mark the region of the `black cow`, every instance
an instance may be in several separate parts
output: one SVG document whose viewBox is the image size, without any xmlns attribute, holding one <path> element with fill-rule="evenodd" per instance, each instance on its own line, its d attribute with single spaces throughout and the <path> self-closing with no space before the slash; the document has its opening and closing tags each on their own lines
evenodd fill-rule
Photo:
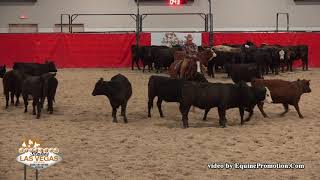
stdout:
<svg viewBox="0 0 320 180">
<path fill-rule="evenodd" d="M 262 47 L 260 48 L 255 47 L 257 46 L 252 46 L 250 47 L 246 45 L 245 45 L 241 47 L 240 58 L 240 62 L 244 64 L 250 64 L 254 63 L 257 64 L 257 67 L 261 73 L 268 73 L 268 70 L 272 63 L 272 52 L 270 49 Z"/>
<path fill-rule="evenodd" d="M 14 63 L 13 68 L 14 70 L 18 70 L 26 74 L 33 76 L 39 76 L 46 73 L 53 72 L 57 72 L 57 70 L 54 62 L 50 61 L 46 61 L 44 64 L 36 63 L 32 63 L 16 62 Z"/>
<path fill-rule="evenodd" d="M 278 74 L 280 66 L 284 67 L 283 66 L 287 63 L 286 58 L 287 49 L 279 45 L 267 45 L 263 44 L 259 49 L 264 51 L 265 53 L 269 53 L 267 54 L 261 58 L 261 57 L 256 59 L 257 63 L 258 63 L 260 59 L 260 63 L 263 64 L 263 62 L 261 62 L 261 59 L 265 59 L 263 60 L 266 61 L 264 65 L 267 67 L 270 67 L 273 73 Z M 284 71 L 283 68 L 282 69 L 282 71 Z"/>
<path fill-rule="evenodd" d="M 162 102 L 163 100 L 167 102 L 179 102 L 180 98 L 181 88 L 183 84 L 183 80 L 175 79 L 167 77 L 159 76 L 152 76 L 149 78 L 148 87 L 148 117 L 151 117 L 151 109 L 153 106 L 153 101 L 155 97 L 158 97 L 157 104 L 158 109 L 160 114 L 160 117 L 164 117 L 161 107 Z"/>
<path fill-rule="evenodd" d="M 33 104 L 32 102 L 33 108 L 33 115 L 37 115 L 36 118 L 38 119 L 40 118 L 41 110 L 43 106 L 44 100 L 48 95 L 49 89 L 49 79 L 53 78 L 56 74 L 46 73 L 39 76 L 34 76 L 26 75 L 26 77 L 23 81 L 22 86 L 22 94 L 24 101 L 25 109 L 25 113 L 27 112 L 28 102 L 28 95 L 31 95 L 33 98 Z M 36 111 L 37 108 L 37 113 Z"/>
<path fill-rule="evenodd" d="M 135 45 L 132 45 L 131 47 L 132 61 L 132 65 L 131 63 L 132 69 L 133 71 L 134 69 L 134 65 L 135 63 L 137 67 L 140 71 L 139 61 L 140 57 L 139 56 L 140 52 L 140 48 Z"/>
<path fill-rule="evenodd" d="M 279 61 L 273 60 L 273 55 L 274 49 L 262 47 L 260 48 L 256 48 L 255 50 L 251 51 L 253 60 L 254 61 L 250 63 L 256 63 L 257 68 L 261 75 L 268 74 L 269 72 L 269 68 L 272 68 L 273 71 L 277 66 L 278 68 Z"/>
<path fill-rule="evenodd" d="M 237 83 L 241 81 L 250 82 L 251 82 L 252 79 L 257 78 L 263 78 L 261 73 L 257 67 L 257 65 L 255 64 L 227 64 L 226 67 L 227 74 L 230 75 L 234 83 Z"/>
<path fill-rule="evenodd" d="M 253 43 L 249 41 L 244 42 L 246 43 L 240 45 L 238 44 L 228 44 L 224 43 L 223 46 L 233 48 L 233 53 L 236 53 L 234 48 L 238 48 L 240 51 L 237 53 L 235 61 L 237 63 L 254 63 L 253 53 L 257 48 L 257 46 Z"/>
<path fill-rule="evenodd" d="M 3 91 L 6 98 L 6 108 L 8 108 L 9 104 L 9 95 L 11 95 L 11 104 L 15 104 L 15 106 L 17 106 L 21 103 L 19 103 L 19 98 L 21 94 L 21 87 L 23 79 L 24 78 L 22 73 L 18 71 L 14 70 L 13 70 L 6 72 L 3 77 Z M 14 96 L 16 96 L 16 103 L 14 103 Z"/>
<path fill-rule="evenodd" d="M 124 76 L 120 74 L 117 75 L 111 78 L 111 81 L 104 81 L 102 77 L 95 85 L 95 87 L 92 93 L 93 96 L 102 95 L 103 95 L 107 96 L 109 100 L 112 107 L 112 112 L 113 122 L 117 123 L 116 112 L 117 114 L 117 109 L 120 105 L 121 107 L 121 116 L 123 116 L 124 120 L 125 123 L 129 122 L 127 121 L 126 110 L 128 101 L 130 98 L 132 94 L 132 89 L 131 84 L 128 79 Z"/>
<path fill-rule="evenodd" d="M 164 117 L 161 106 L 162 102 L 162 101 L 171 102 L 179 102 L 180 100 L 180 94 L 182 85 L 184 81 L 180 79 L 175 79 L 167 77 L 159 76 L 152 76 L 149 78 L 148 87 L 148 117 L 151 117 L 151 109 L 153 106 L 153 101 L 155 97 L 158 97 L 157 104 L 158 109 L 160 114 L 160 117 Z M 200 73 L 196 73 L 195 80 L 197 82 L 208 82 L 204 76 Z"/>
<path fill-rule="evenodd" d="M 205 78 L 204 74 L 197 72 L 196 74 L 195 72 L 194 79 L 191 81 L 198 82 L 204 82 L 202 83 L 207 82 L 209 81 Z"/>
<path fill-rule="evenodd" d="M 246 64 L 251 63 L 255 63 L 254 54 L 257 48 L 255 44 L 249 41 L 247 41 L 247 42 L 241 45 L 235 45 L 225 44 L 212 47 L 214 48 L 217 55 L 217 56 L 214 60 L 214 61 L 209 62 L 208 67 L 208 75 L 212 77 L 214 77 L 214 69 L 216 69 L 217 70 L 220 66 L 223 70 L 227 64 L 240 64 L 244 63 Z"/>
<path fill-rule="evenodd" d="M 303 70 L 308 70 L 308 46 L 306 45 L 299 45 L 297 46 L 289 46 L 285 47 L 288 49 L 287 57 L 288 61 L 288 70 L 289 68 L 292 73 L 292 66 L 294 61 L 300 59 L 301 59 L 303 67 Z"/>
<path fill-rule="evenodd" d="M 53 112 L 53 101 L 55 101 L 56 89 L 57 91 L 58 84 L 58 80 L 54 77 L 52 77 L 47 80 L 47 82 L 48 86 L 46 95 L 48 103 L 48 109 L 47 109 L 50 114 L 54 113 Z"/>
<path fill-rule="evenodd" d="M 145 67 L 148 66 L 149 73 L 153 68 L 153 64 L 155 60 L 155 52 L 159 49 L 170 49 L 166 46 L 140 46 L 137 48 L 135 45 L 131 46 L 132 58 L 132 70 L 134 69 L 134 65 L 135 63 L 140 71 L 139 63 L 140 59 L 143 65 L 143 72 L 145 71 Z"/>
<path fill-rule="evenodd" d="M 153 71 L 153 64 L 155 64 L 156 57 L 156 53 L 158 50 L 165 49 L 169 49 L 169 47 L 165 46 L 145 46 L 141 48 L 142 55 L 141 53 L 141 58 L 143 65 L 143 73 L 145 70 L 145 66 L 148 66 L 149 73 L 152 69 Z"/>
<path fill-rule="evenodd" d="M 6 65 L 2 66 L 0 66 L 0 78 L 4 78 L 3 77 L 6 72 Z"/>
<path fill-rule="evenodd" d="M 223 43 L 222 45 L 236 48 L 239 48 L 243 46 L 242 44 L 235 44 Z"/>
<path fill-rule="evenodd" d="M 180 106 L 179 108 L 182 115 L 183 127 L 188 129 L 188 115 L 191 105 L 195 106 L 201 109 L 205 109 L 205 113 L 204 120 L 211 108 L 216 107 L 218 108 L 219 117 L 219 121 L 220 127 L 226 127 L 226 110 L 232 108 L 239 108 L 240 115 L 241 119 L 241 126 L 244 122 L 243 118 L 245 109 L 250 113 L 248 117 L 244 120 L 248 122 L 253 114 L 253 110 L 256 104 L 266 99 L 266 96 L 268 96 L 267 100 L 271 103 L 271 99 L 269 91 L 263 87 L 254 88 L 247 85 L 242 81 L 237 84 L 207 83 L 198 83 L 188 82 L 184 83 L 182 88 L 181 95 Z"/>
<path fill-rule="evenodd" d="M 176 51 L 180 51 L 182 50 L 181 47 L 173 47 L 171 48 L 159 48 L 155 49 L 154 56 L 154 62 L 155 68 L 157 72 L 161 72 L 163 68 L 169 68 L 170 66 L 174 61 L 174 55 Z"/>
<path fill-rule="evenodd" d="M 301 59 L 302 61 L 303 66 L 303 70 L 306 70 L 307 72 L 308 68 L 308 46 L 306 45 L 300 45 L 296 46 L 296 59 Z"/>
<path fill-rule="evenodd" d="M 144 46 L 139 48 L 139 58 L 141 59 L 143 66 L 143 72 L 145 71 L 145 67 L 148 66 L 149 73 L 153 68 L 154 58 L 154 47 L 152 46 Z"/>
<path fill-rule="evenodd" d="M 240 63 L 241 58 L 241 54 L 239 53 L 233 52 L 215 51 L 217 56 L 216 56 L 214 60 L 208 62 L 208 74 L 210 77 L 214 77 L 214 69 L 218 70 L 218 67 L 221 67 L 223 69 L 224 69 L 226 64 Z"/>
<path fill-rule="evenodd" d="M 248 40 L 245 44 L 241 45 L 240 50 L 241 48 L 241 63 L 255 63 L 255 59 L 254 56 L 256 49 L 257 51 L 257 46 L 253 43 L 249 41 Z"/>
</svg>

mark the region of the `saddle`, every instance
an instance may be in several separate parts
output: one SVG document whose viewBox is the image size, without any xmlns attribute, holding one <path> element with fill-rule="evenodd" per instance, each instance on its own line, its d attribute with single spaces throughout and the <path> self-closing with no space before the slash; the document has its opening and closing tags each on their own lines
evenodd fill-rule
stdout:
<svg viewBox="0 0 320 180">
<path fill-rule="evenodd" d="M 189 80 L 187 79 L 192 79 L 194 75 L 197 71 L 197 61 L 199 61 L 198 57 L 194 56 L 186 56 L 182 59 L 178 59 L 175 61 L 174 62 L 171 67 L 172 69 L 171 73 L 176 74 L 172 76 L 176 76 L 178 78 L 184 79 Z M 202 66 L 201 69 L 202 73 L 203 72 L 202 70 Z"/>
</svg>

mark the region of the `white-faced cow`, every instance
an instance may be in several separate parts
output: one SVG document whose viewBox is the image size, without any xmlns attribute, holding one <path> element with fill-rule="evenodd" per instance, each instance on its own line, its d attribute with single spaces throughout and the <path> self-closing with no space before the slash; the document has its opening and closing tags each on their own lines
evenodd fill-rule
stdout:
<svg viewBox="0 0 320 180">
<path fill-rule="evenodd" d="M 294 106 L 300 118 L 304 118 L 300 111 L 299 104 L 300 99 L 302 95 L 302 94 L 311 92 L 310 84 L 310 80 L 302 80 L 298 79 L 297 81 L 289 82 L 291 81 L 277 80 L 278 79 L 272 80 L 268 80 L 256 79 L 251 82 L 251 83 L 253 87 L 258 87 L 265 86 L 269 88 L 270 90 L 272 99 L 272 103 L 277 103 L 283 104 L 285 111 L 280 115 L 283 116 L 287 113 L 289 109 L 289 105 L 290 105 Z M 260 110 L 264 117 L 268 117 L 267 116 L 263 109 L 263 103 L 259 103 L 258 106 Z"/>
</svg>

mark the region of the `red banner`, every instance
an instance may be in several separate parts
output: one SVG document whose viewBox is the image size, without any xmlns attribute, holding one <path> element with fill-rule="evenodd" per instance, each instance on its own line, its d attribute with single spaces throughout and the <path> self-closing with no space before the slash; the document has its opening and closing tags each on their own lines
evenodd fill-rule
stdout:
<svg viewBox="0 0 320 180">
<path fill-rule="evenodd" d="M 136 42 L 135 34 L 54 34 L 0 34 L 0 65 L 5 64 L 11 67 L 14 61 L 33 62 L 43 62 L 46 60 L 51 60 L 55 61 L 57 66 L 61 68 L 92 67 L 129 67 L 131 64 L 131 45 L 135 44 Z M 141 34 L 140 41 L 140 45 L 150 45 L 150 34 Z"/>
<path fill-rule="evenodd" d="M 136 41 L 134 33 L 122 34 L 69 34 L 51 33 L 49 34 L 0 34 L 0 65 L 5 64 L 11 68 L 14 61 L 35 62 L 44 62 L 44 60 L 51 60 L 55 61 L 58 67 L 63 68 L 99 67 L 130 67 L 131 63 L 131 47 Z M 214 33 L 214 42 L 216 46 L 223 43 L 237 44 L 241 44 L 249 40 L 259 45 L 262 43 L 285 45 L 295 45 L 304 44 L 309 46 L 309 63 L 310 67 L 320 67 L 320 42 L 320 33 Z M 151 33 L 142 33 L 140 41 L 140 45 L 151 45 Z M 208 45 L 208 33 L 202 33 L 202 39 L 203 45 Z"/>
<path fill-rule="evenodd" d="M 308 45 L 309 49 L 309 67 L 320 67 L 320 33 L 303 33 L 299 32 L 281 33 L 269 33 L 214 33 L 214 45 L 220 45 L 224 43 L 231 44 L 242 44 L 249 40 L 257 45 L 261 45 L 262 43 L 273 44 L 277 44 L 285 46 L 288 45 Z M 209 33 L 202 33 L 202 39 L 203 45 L 209 45 Z M 300 65 L 300 62 L 296 65 Z"/>
</svg>

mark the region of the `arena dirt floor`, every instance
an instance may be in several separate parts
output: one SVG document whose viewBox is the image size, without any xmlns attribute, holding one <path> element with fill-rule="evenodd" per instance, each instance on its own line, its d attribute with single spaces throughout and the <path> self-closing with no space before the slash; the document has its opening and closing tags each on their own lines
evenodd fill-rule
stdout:
<svg viewBox="0 0 320 180">
<path fill-rule="evenodd" d="M 278 76 L 268 76 L 267 79 L 281 78 L 287 80 L 295 80 L 299 78 L 311 79 L 312 93 L 303 95 L 300 106 L 304 119 L 300 119 L 292 106 L 288 114 L 284 117 L 278 116 L 283 110 L 282 105 L 266 104 L 265 111 L 271 117 L 265 120 L 257 108 L 251 121 L 240 127 L 239 113 L 237 109 L 227 110 L 227 128 L 219 128 L 217 109 L 212 109 L 209 114 L 207 122 L 202 122 L 203 110 L 197 109 L 189 115 L 189 129 L 181 129 L 181 117 L 177 103 L 163 103 L 165 118 L 161 119 L 157 109 L 153 109 L 152 118 L 147 118 L 147 83 L 151 73 L 143 73 L 126 69 L 60 69 L 57 76 L 59 83 L 53 115 L 44 112 L 40 120 L 36 119 L 31 113 L 31 104 L 28 113 L 24 115 L 22 104 L 17 108 L 11 106 L 7 111 L 4 107 L 5 103 L 4 95 L 0 95 L 0 180 L 23 179 L 23 165 L 15 160 L 18 154 L 18 149 L 23 141 L 29 139 L 37 139 L 43 147 L 59 147 L 63 157 L 63 161 L 47 169 L 40 171 L 40 179 L 68 180 L 107 179 L 231 179 L 311 179 L 316 180 L 320 179 L 320 70 L 316 69 L 306 72 L 298 70 L 293 73 L 285 73 Z M 122 118 L 118 117 L 119 123 L 112 123 L 111 108 L 108 100 L 103 96 L 92 97 L 91 93 L 96 82 L 100 77 L 108 79 L 119 72 L 128 77 L 133 86 L 133 94 L 128 105 L 128 124 L 124 124 Z M 227 163 L 301 163 L 305 164 L 305 169 L 259 169 L 255 170 L 227 169 L 208 169 L 208 163 Z M 232 82 L 223 74 L 218 74 L 216 79 L 210 79 L 211 82 Z M 28 179 L 35 179 L 34 170 L 28 168 Z"/>
</svg>

